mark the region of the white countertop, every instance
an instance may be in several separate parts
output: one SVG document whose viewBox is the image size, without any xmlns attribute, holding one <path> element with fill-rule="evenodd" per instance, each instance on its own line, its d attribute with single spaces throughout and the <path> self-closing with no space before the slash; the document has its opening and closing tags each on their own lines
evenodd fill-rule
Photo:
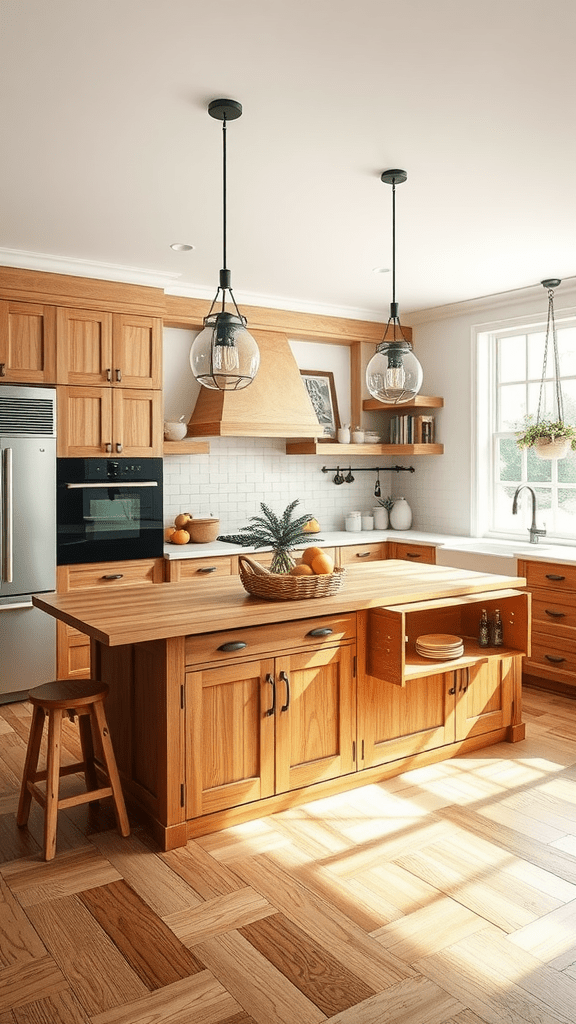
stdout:
<svg viewBox="0 0 576 1024">
<path fill-rule="evenodd" d="M 494 538 L 473 538 L 460 535 L 449 535 L 423 532 L 415 530 L 400 531 L 389 529 L 382 531 L 363 531 L 359 532 L 337 531 L 322 531 L 318 534 L 309 534 L 309 541 L 299 546 L 298 551 L 312 545 L 335 547 L 348 545 L 394 541 L 410 542 L 449 549 L 484 552 L 487 545 L 506 556 L 547 562 L 576 563 L 576 544 L 545 543 L 531 544 L 516 539 Z M 164 545 L 164 558 L 173 560 L 245 553 L 246 554 L 271 550 L 270 548 L 243 547 L 239 545 L 218 541 L 204 544 Z"/>
</svg>

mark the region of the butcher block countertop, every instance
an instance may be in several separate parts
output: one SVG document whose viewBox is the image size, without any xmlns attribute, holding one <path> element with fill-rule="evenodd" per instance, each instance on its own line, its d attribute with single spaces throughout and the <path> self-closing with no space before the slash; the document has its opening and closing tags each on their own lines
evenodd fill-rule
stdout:
<svg viewBox="0 0 576 1024">
<path fill-rule="evenodd" d="M 482 573 L 436 565 L 417 565 L 401 560 L 387 560 L 348 567 L 341 591 L 331 597 L 296 601 L 268 601 L 247 594 L 237 576 L 212 579 L 207 587 L 193 582 L 160 584 L 149 586 L 120 588 L 112 593 L 96 589 L 58 595 L 34 595 L 33 602 L 37 607 L 106 645 L 114 646 L 315 617 L 378 607 L 525 587 L 525 578 Z"/>
</svg>

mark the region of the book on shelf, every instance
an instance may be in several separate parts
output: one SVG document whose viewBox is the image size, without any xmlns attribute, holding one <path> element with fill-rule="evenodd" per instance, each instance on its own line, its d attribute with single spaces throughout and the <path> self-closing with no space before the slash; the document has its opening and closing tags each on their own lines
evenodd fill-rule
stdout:
<svg viewBox="0 0 576 1024">
<path fill-rule="evenodd" d="M 390 427 L 389 444 L 418 444 L 435 443 L 435 421 L 434 416 L 405 414 L 392 416 L 390 420 Z"/>
</svg>

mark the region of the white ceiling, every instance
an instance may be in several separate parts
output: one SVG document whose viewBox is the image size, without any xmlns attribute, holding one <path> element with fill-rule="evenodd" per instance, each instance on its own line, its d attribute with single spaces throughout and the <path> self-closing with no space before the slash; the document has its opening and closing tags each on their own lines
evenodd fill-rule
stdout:
<svg viewBox="0 0 576 1024">
<path fill-rule="evenodd" d="M 380 182 L 382 169 L 406 168 L 409 180 L 396 191 L 397 297 L 402 313 L 530 286 L 549 276 L 576 276 L 575 0 L 403 0 L 49 0 L 0 0 L 0 196 L 0 264 L 50 267 L 57 265 L 27 253 L 69 259 L 68 271 L 130 280 L 136 267 L 152 273 L 172 292 L 213 297 L 221 264 L 221 124 L 207 115 L 208 101 L 224 95 L 242 102 L 243 118 L 228 124 L 228 263 L 238 304 L 278 305 L 386 319 L 391 293 L 391 275 L 374 274 L 373 267 L 391 267 L 391 187 Z M 171 242 L 194 244 L 191 253 L 173 253 Z"/>
</svg>

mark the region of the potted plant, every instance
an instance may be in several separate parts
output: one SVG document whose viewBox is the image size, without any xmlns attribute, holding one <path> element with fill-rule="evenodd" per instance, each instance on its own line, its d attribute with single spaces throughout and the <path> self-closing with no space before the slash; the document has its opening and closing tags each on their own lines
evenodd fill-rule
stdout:
<svg viewBox="0 0 576 1024">
<path fill-rule="evenodd" d="M 564 458 L 570 450 L 576 451 L 576 428 L 559 420 L 546 419 L 535 421 L 533 417 L 527 416 L 522 430 L 517 434 L 516 441 L 519 448 L 534 448 L 535 454 L 544 459 L 557 459 Z"/>
<path fill-rule="evenodd" d="M 263 515 L 251 517 L 250 523 L 254 524 L 242 528 L 239 534 L 221 536 L 217 539 L 244 546 L 263 547 L 273 547 L 274 554 L 270 568 L 272 573 L 287 573 L 296 565 L 290 552 L 301 543 L 308 541 L 309 533 L 304 528 L 312 519 L 310 513 L 293 519 L 294 508 L 300 503 L 298 499 L 289 504 L 282 515 L 278 516 L 264 503 L 259 504 Z"/>
</svg>

